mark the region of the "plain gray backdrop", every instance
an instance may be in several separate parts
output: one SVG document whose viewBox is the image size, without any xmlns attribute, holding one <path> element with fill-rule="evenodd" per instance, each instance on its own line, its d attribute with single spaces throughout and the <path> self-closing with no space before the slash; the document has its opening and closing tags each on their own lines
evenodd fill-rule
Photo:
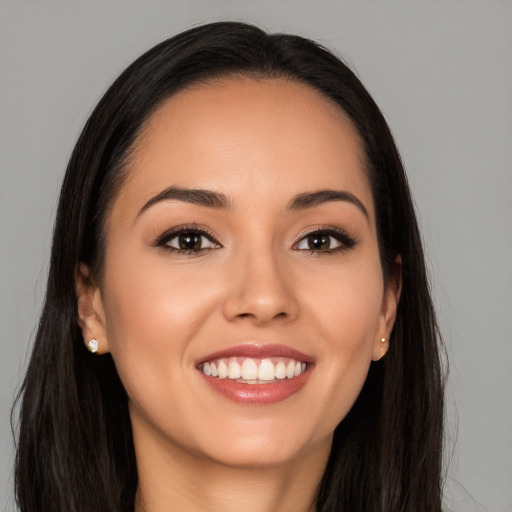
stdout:
<svg viewBox="0 0 512 512">
<path fill-rule="evenodd" d="M 223 19 L 252 21 L 269 30 L 292 32 L 311 37 L 340 52 L 367 86 L 388 119 L 402 153 L 416 201 L 430 262 L 435 300 L 450 359 L 447 422 L 447 504 L 455 511 L 512 512 L 512 111 L 512 3 L 508 1 L 311 1 L 304 0 L 274 1 L 119 1 L 57 2 L 0 1 L 0 493 L 0 510 L 13 511 L 12 486 L 13 443 L 9 423 L 9 409 L 22 376 L 44 291 L 52 227 L 58 191 L 68 157 L 85 120 L 102 93 L 122 69 L 149 47 L 193 24 Z"/>
</svg>

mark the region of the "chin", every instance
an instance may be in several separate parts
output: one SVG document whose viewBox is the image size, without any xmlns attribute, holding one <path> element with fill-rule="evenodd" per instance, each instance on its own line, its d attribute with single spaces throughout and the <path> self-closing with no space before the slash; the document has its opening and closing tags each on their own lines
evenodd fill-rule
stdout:
<svg viewBox="0 0 512 512">
<path fill-rule="evenodd" d="M 260 469 L 281 467 L 294 462 L 300 457 L 301 450 L 290 447 L 274 446 L 270 443 L 266 443 L 263 447 L 258 443 L 254 443 L 253 446 L 234 446 L 230 449 L 226 450 L 221 453 L 212 454 L 211 459 L 221 465 L 239 469 L 255 470 Z"/>
<path fill-rule="evenodd" d="M 222 465 L 239 468 L 252 469 L 276 467 L 283 466 L 298 460 L 307 454 L 317 451 L 330 452 L 332 441 L 332 434 L 327 433 L 320 440 L 313 440 L 311 433 L 304 431 L 293 431 L 290 425 L 279 425 L 268 430 L 262 429 L 257 433 L 256 426 L 252 431 L 245 429 L 230 429 L 216 440 L 211 437 L 204 439 L 203 452 L 211 459 Z"/>
</svg>

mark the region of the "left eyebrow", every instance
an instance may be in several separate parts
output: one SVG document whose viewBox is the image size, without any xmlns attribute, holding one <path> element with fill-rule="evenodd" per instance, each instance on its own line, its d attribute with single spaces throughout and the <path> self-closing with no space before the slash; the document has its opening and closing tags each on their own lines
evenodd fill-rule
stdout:
<svg viewBox="0 0 512 512">
<path fill-rule="evenodd" d="M 369 215 L 367 210 L 361 201 L 354 195 L 347 191 L 326 189 L 312 192 L 303 193 L 296 196 L 288 203 L 286 210 L 289 211 L 293 211 L 311 208 L 324 203 L 334 201 L 342 201 L 351 203 L 357 207 L 369 221 Z"/>
<path fill-rule="evenodd" d="M 191 203 L 201 206 L 218 209 L 226 209 L 230 207 L 230 201 L 224 194 L 202 189 L 192 189 L 175 186 L 171 186 L 158 194 L 147 201 L 137 214 L 137 218 L 145 211 L 154 205 L 164 201 L 174 200 Z"/>
</svg>

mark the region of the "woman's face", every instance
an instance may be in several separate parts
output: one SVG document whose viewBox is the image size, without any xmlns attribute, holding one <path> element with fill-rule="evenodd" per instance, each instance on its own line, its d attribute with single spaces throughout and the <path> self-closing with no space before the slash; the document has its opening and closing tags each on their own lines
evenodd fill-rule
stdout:
<svg viewBox="0 0 512 512">
<path fill-rule="evenodd" d="M 97 337 L 101 352 L 110 351 L 128 395 L 136 449 L 152 446 L 241 467 L 278 465 L 320 451 L 328 454 L 334 429 L 351 408 L 364 383 L 371 360 L 380 358 L 385 352 L 395 313 L 396 301 L 395 286 L 385 290 L 379 256 L 373 199 L 365 170 L 365 156 L 356 130 L 339 108 L 310 87 L 286 80 L 223 79 L 213 84 L 197 86 L 173 96 L 153 114 L 139 138 L 122 188 L 107 219 L 104 278 L 94 293 L 89 316 L 81 312 L 85 338 Z"/>
</svg>

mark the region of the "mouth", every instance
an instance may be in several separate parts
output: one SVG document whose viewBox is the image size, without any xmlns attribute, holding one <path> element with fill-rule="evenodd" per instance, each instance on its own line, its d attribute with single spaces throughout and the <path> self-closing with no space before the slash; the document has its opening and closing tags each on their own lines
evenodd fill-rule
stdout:
<svg viewBox="0 0 512 512">
<path fill-rule="evenodd" d="M 249 344 L 236 346 L 207 356 L 198 362 L 196 367 L 211 388 L 226 398 L 239 404 L 258 404 L 263 405 L 272 404 L 283 400 L 297 393 L 307 382 L 314 366 L 314 362 L 312 358 L 298 351 L 282 345 L 261 345 Z"/>
<path fill-rule="evenodd" d="M 204 362 L 199 367 L 204 375 L 213 377 L 219 379 L 227 379 L 234 380 L 239 383 L 252 384 L 266 384 L 285 379 L 292 379 L 297 377 L 305 372 L 307 368 L 307 363 L 296 359 L 283 357 L 269 358 L 260 359 L 247 357 L 231 357 L 229 358 L 220 358 Z"/>
</svg>

